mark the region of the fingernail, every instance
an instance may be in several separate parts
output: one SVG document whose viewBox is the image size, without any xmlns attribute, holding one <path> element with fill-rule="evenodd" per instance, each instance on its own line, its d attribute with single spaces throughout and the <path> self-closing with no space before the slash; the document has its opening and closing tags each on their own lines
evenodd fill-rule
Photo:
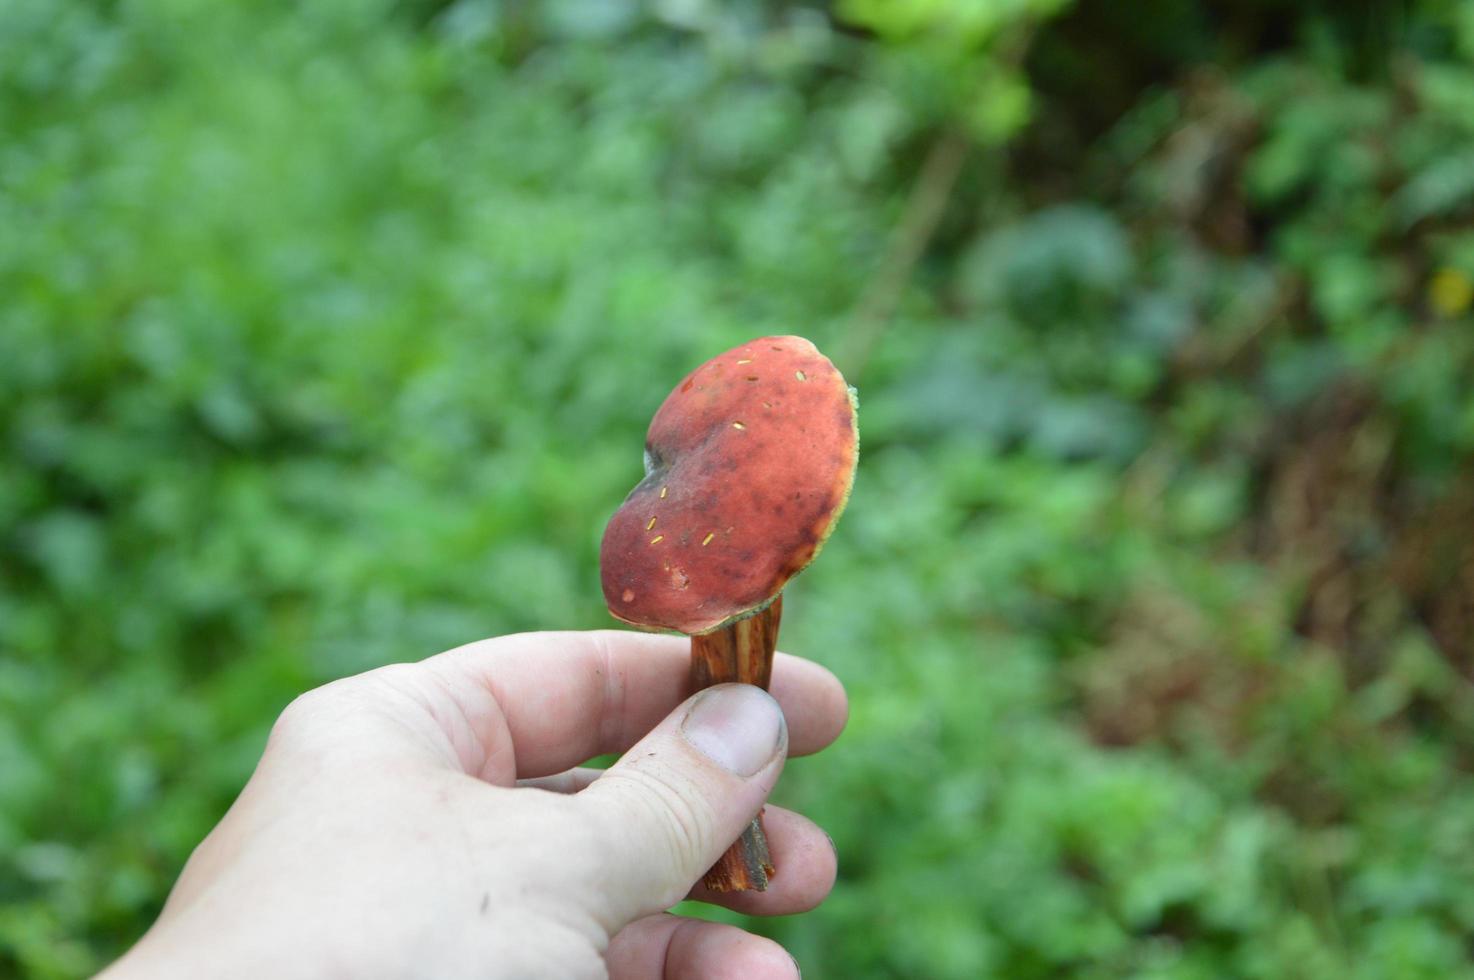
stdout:
<svg viewBox="0 0 1474 980">
<path fill-rule="evenodd" d="M 727 684 L 707 689 L 696 698 L 681 726 L 683 737 L 699 751 L 721 767 L 740 776 L 753 776 L 770 762 L 786 740 L 786 724 L 781 710 L 774 699 L 764 691 L 751 685 Z"/>
</svg>

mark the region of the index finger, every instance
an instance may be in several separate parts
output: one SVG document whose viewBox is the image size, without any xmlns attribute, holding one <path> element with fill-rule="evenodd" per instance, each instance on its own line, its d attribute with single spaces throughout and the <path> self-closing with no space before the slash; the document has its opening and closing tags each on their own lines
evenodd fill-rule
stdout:
<svg viewBox="0 0 1474 980">
<path fill-rule="evenodd" d="M 689 643 L 685 638 L 608 630 L 585 632 L 543 632 L 512 635 L 476 642 L 425 660 L 421 665 L 452 681 L 483 750 L 485 778 L 500 782 L 561 772 L 600 754 L 622 752 L 639 740 L 689 695 Z M 834 741 L 844 726 L 849 711 L 844 690 L 832 673 L 814 662 L 778 652 L 775 658 L 770 691 L 783 709 L 788 723 L 790 755 L 813 753 Z"/>
</svg>

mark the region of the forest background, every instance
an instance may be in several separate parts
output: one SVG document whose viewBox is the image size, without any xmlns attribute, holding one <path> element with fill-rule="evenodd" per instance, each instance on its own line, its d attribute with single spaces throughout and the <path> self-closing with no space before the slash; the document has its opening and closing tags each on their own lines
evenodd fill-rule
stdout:
<svg viewBox="0 0 1474 980">
<path fill-rule="evenodd" d="M 860 388 L 864 458 L 851 507 L 824 556 L 789 592 L 783 645 L 838 672 L 854 699 L 849 731 L 831 752 L 792 764 L 777 795 L 833 832 L 843 863 L 834 897 L 813 914 L 751 925 L 786 942 L 812 977 L 1450 978 L 1474 976 L 1474 59 L 1474 3 L 1173 0 L 842 0 L 835 3 L 431 0 L 10 0 L 0 4 L 0 976 L 73 977 L 104 965 L 147 927 L 188 853 L 239 790 L 277 713 L 296 693 L 335 677 L 511 630 L 608 627 L 595 564 L 602 523 L 639 476 L 643 427 L 673 381 L 708 356 L 766 332 L 811 336 Z"/>
</svg>

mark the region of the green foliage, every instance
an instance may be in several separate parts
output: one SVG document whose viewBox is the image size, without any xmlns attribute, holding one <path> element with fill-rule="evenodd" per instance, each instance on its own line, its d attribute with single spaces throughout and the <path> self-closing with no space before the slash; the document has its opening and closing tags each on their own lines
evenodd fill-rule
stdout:
<svg viewBox="0 0 1474 980">
<path fill-rule="evenodd" d="M 682 3 L 98 3 L 15 0 L 0 6 L 0 813 L 0 975 L 75 976 L 105 964 L 150 922 L 184 859 L 249 774 L 275 713 L 300 690 L 331 678 L 509 630 L 608 626 L 594 570 L 601 523 L 638 476 L 642 428 L 675 377 L 710 354 L 764 332 L 801 332 L 836 354 L 861 392 L 865 458 L 845 523 L 788 598 L 783 645 L 831 666 L 853 694 L 851 729 L 830 753 L 792 763 L 777 798 L 811 812 L 837 838 L 843 874 L 832 900 L 813 914 L 764 924 L 818 977 L 1471 977 L 1467 937 L 1474 928 L 1474 507 L 1474 169 L 1474 6 L 1429 1 L 1385 17 L 1367 5 L 1001 2 Z"/>
</svg>

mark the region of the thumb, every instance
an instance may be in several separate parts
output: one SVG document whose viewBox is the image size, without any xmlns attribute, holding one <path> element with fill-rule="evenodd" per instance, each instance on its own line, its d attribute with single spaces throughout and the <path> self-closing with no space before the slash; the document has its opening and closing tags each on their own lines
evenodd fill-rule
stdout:
<svg viewBox="0 0 1474 980">
<path fill-rule="evenodd" d="M 780 706 L 767 692 L 749 685 L 727 684 L 703 690 L 685 702 L 576 798 L 598 830 L 596 837 L 601 843 L 598 896 L 612 929 L 677 903 L 740 835 L 766 799 L 781 771 L 787 751 L 787 728 Z"/>
</svg>

